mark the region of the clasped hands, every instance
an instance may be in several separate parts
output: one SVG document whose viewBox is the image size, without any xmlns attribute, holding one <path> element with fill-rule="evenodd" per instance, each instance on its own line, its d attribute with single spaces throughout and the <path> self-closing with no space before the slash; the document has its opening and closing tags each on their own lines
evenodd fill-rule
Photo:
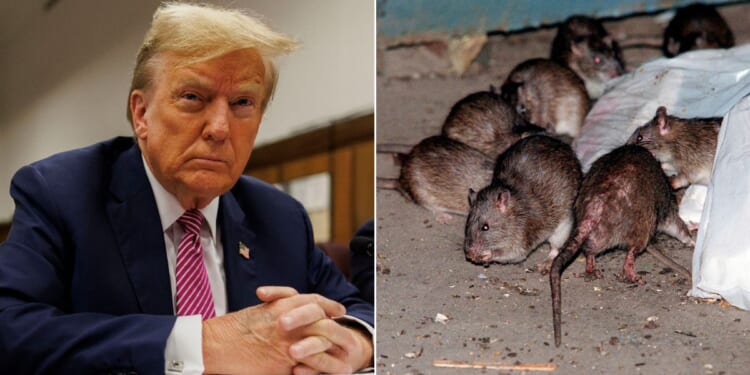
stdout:
<svg viewBox="0 0 750 375">
<path fill-rule="evenodd" d="M 343 316 L 346 311 L 344 305 L 317 294 L 299 294 L 295 289 L 288 287 L 266 286 L 257 289 L 256 294 L 264 303 L 208 320 L 203 322 L 203 352 L 205 372 L 219 374 L 290 374 L 299 375 L 325 373 L 346 374 L 368 366 L 372 362 L 373 350 L 373 341 L 369 333 L 339 324 L 333 319 Z"/>
</svg>

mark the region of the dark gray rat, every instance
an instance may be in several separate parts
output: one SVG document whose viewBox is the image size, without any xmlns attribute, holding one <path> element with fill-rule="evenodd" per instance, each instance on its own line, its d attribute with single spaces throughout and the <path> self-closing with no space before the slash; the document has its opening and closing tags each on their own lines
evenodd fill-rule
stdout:
<svg viewBox="0 0 750 375">
<path fill-rule="evenodd" d="M 657 160 L 643 146 L 627 145 L 617 148 L 595 161 L 584 178 L 574 207 L 576 224 L 569 238 L 552 264 L 550 272 L 550 282 L 553 306 L 553 318 L 555 345 L 559 347 L 561 340 L 561 290 L 560 281 L 563 270 L 582 250 L 586 257 L 586 274 L 598 277 L 594 259 L 596 255 L 610 248 L 627 248 L 622 277 L 624 281 L 643 283 L 641 277 L 636 274 L 634 264 L 636 255 L 643 251 L 657 231 L 664 232 L 687 244 L 694 243 L 685 224 L 678 215 L 677 204 L 666 177 Z"/>
<path fill-rule="evenodd" d="M 547 59 L 536 58 L 524 61 L 515 67 L 509 74 L 501 88 L 502 96 L 527 122 L 545 129 L 554 134 L 565 135 L 575 138 L 579 135 L 585 116 L 589 109 L 590 101 L 584 83 L 576 73 L 567 67 Z"/>
<path fill-rule="evenodd" d="M 661 106 L 657 110 L 654 118 L 634 131 L 627 143 L 643 146 L 651 152 L 661 163 L 666 172 L 677 174 L 669 178 L 672 186 L 675 190 L 694 183 L 708 185 L 710 179 L 722 117 L 685 119 L 668 115 L 665 107 Z"/>
<path fill-rule="evenodd" d="M 583 15 L 575 15 L 568 18 L 558 26 L 557 32 L 552 44 L 550 55 L 550 59 L 572 69 L 584 81 L 586 89 L 590 98 L 595 99 L 603 94 L 605 82 L 611 79 L 621 75 L 625 72 L 625 63 L 618 43 L 610 35 L 599 20 Z"/>
<path fill-rule="evenodd" d="M 548 260 L 537 266 L 540 271 L 545 272 L 568 236 L 573 224 L 572 208 L 582 176 L 581 168 L 577 158 L 569 145 L 557 139 L 544 135 L 532 135 L 517 142 L 498 157 L 491 184 L 478 192 L 471 191 L 469 195 L 470 209 L 465 228 L 464 252 L 467 259 L 473 262 L 485 264 L 490 262 L 515 263 L 523 261 L 530 252 L 545 242 L 549 242 L 551 248 Z"/>
<path fill-rule="evenodd" d="M 662 45 L 662 51 L 666 57 L 672 57 L 685 52 L 696 49 L 729 48 L 734 46 L 734 37 L 732 31 L 713 5 L 695 3 L 678 9 L 665 30 Z"/>
<path fill-rule="evenodd" d="M 498 93 L 491 89 L 490 91 L 480 91 L 468 95 L 454 104 L 444 122 L 442 129 L 443 136 L 459 141 L 480 151 L 494 159 L 511 145 L 522 137 L 525 121 Z"/>
<path fill-rule="evenodd" d="M 447 223 L 451 218 L 450 214 L 466 215 L 469 210 L 469 205 L 466 199 L 467 192 L 471 189 L 479 189 L 489 184 L 493 173 L 494 161 L 479 151 L 460 142 L 441 136 L 433 136 L 424 139 L 412 148 L 409 153 L 401 156 L 401 171 L 398 179 L 378 179 L 378 187 L 396 189 L 409 199 L 433 212 L 440 223 Z"/>
</svg>

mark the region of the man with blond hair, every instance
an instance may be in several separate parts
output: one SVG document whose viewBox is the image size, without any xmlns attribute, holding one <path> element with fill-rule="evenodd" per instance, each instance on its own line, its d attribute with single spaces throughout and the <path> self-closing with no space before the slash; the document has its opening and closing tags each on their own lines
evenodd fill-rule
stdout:
<svg viewBox="0 0 750 375">
<path fill-rule="evenodd" d="M 373 365 L 373 306 L 357 298 L 357 289 L 347 282 L 323 253 L 314 246 L 310 221 L 300 204 L 275 188 L 243 175 L 262 117 L 278 79 L 273 57 L 292 51 L 297 43 L 242 12 L 208 6 L 168 3 L 156 10 L 151 27 L 138 54 L 128 101 L 128 115 L 136 139 L 120 137 L 81 149 L 58 154 L 18 170 L 10 186 L 16 207 L 9 239 L 0 246 L 0 366 L 4 373 L 163 373 L 286 374 L 347 373 Z"/>
</svg>

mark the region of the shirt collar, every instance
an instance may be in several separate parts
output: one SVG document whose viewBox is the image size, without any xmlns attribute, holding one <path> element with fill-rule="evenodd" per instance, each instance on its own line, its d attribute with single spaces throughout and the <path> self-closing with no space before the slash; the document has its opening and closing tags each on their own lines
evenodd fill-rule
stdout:
<svg viewBox="0 0 750 375">
<path fill-rule="evenodd" d="M 154 176 L 142 155 L 144 167 L 153 192 L 162 225 L 162 230 L 165 231 L 173 225 L 185 211 L 175 196 L 168 192 Z M 215 238 L 216 232 L 216 223 L 218 214 L 219 198 L 215 197 L 205 208 L 199 209 L 209 227 L 210 235 Z"/>
</svg>

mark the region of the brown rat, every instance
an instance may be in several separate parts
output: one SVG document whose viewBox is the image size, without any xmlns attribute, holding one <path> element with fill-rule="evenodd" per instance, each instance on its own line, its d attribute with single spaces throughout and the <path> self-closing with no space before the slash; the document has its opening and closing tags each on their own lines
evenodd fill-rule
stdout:
<svg viewBox="0 0 750 375">
<path fill-rule="evenodd" d="M 734 39 L 732 31 L 713 5 L 696 3 L 678 9 L 665 30 L 662 45 L 662 50 L 665 56 L 670 57 L 695 49 L 728 48 L 734 46 Z"/>
<path fill-rule="evenodd" d="M 512 70 L 501 88 L 503 98 L 529 123 L 546 129 L 552 133 L 577 138 L 590 104 L 589 98 L 582 80 L 576 73 L 569 68 L 547 59 L 536 58 L 524 61 Z"/>
<path fill-rule="evenodd" d="M 446 118 L 442 128 L 442 135 L 449 138 L 459 141 L 480 151 L 494 159 L 512 144 L 521 138 L 525 123 L 524 119 L 498 94 L 492 89 L 488 91 L 481 91 L 470 94 L 455 103 Z"/>
<path fill-rule="evenodd" d="M 546 241 L 550 244 L 551 248 L 548 260 L 537 267 L 542 271 L 546 271 L 563 243 L 567 238 L 573 223 L 572 208 L 582 176 L 580 164 L 570 146 L 557 139 L 543 135 L 533 135 L 518 141 L 499 157 L 493 175 L 492 183 L 477 193 L 471 190 L 469 198 L 471 208 L 466 222 L 464 248 L 466 259 L 476 263 L 515 263 L 523 261 L 530 252 Z"/>
<path fill-rule="evenodd" d="M 402 164 L 399 179 L 378 179 L 378 188 L 391 188 L 399 190 L 402 194 L 416 203 L 423 206 L 435 214 L 438 221 L 444 223 L 450 220 L 450 214 L 466 215 L 470 209 L 465 195 L 470 189 L 479 189 L 489 184 L 494 166 L 494 161 L 477 150 L 457 141 L 441 136 L 433 136 L 424 139 L 419 143 L 407 154 L 401 156 Z"/>
<path fill-rule="evenodd" d="M 609 34 L 599 20 L 584 15 L 575 15 L 568 18 L 558 26 L 557 33 L 553 40 L 550 55 L 551 60 L 567 66 L 577 73 L 584 82 L 589 97 L 593 99 L 600 97 L 603 93 L 605 82 L 623 74 L 625 70 L 625 65 L 619 45 Z"/>
<path fill-rule="evenodd" d="M 717 140 L 722 120 L 722 117 L 685 119 L 668 115 L 665 107 L 661 106 L 657 110 L 654 118 L 634 131 L 627 144 L 636 144 L 646 148 L 659 160 L 666 171 L 676 173 L 676 175 L 670 178 L 672 188 L 677 189 L 695 183 L 705 185 L 709 184 L 713 161 L 717 145 Z"/>
<path fill-rule="evenodd" d="M 685 224 L 679 217 L 676 202 L 665 175 L 656 159 L 643 146 L 625 145 L 614 150 L 595 161 L 584 178 L 574 207 L 576 223 L 571 235 L 552 264 L 550 272 L 550 282 L 553 306 L 553 322 L 556 347 L 560 345 L 561 337 L 561 275 L 565 267 L 583 250 L 586 257 L 586 274 L 598 276 L 593 257 L 607 249 L 625 247 L 628 251 L 625 259 L 622 278 L 626 281 L 642 283 L 642 279 L 636 274 L 634 264 L 636 255 L 645 249 L 656 231 L 664 232 L 685 243 L 694 243 Z"/>
</svg>

